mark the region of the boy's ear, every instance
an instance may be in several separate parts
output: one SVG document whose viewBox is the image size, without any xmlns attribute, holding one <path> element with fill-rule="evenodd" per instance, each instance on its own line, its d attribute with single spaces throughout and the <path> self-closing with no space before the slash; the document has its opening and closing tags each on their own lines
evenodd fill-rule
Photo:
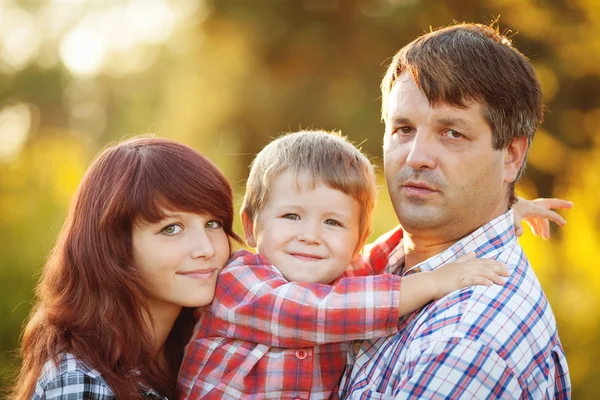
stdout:
<svg viewBox="0 0 600 400">
<path fill-rule="evenodd" d="M 245 239 L 247 243 L 251 247 L 256 248 L 257 244 L 254 235 L 254 222 L 244 210 L 241 214 L 242 225 L 244 230 Z"/>
</svg>

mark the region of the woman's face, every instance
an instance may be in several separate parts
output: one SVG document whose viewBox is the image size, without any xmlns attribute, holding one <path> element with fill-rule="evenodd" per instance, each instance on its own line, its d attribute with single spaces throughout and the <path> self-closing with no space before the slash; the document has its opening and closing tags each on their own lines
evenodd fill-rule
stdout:
<svg viewBox="0 0 600 400">
<path fill-rule="evenodd" d="M 222 222 L 210 215 L 202 215 L 184 212 L 175 212 L 163 210 L 167 214 L 166 218 L 156 223 L 140 220 L 135 223 L 132 234 L 134 261 L 141 272 L 150 291 L 150 309 L 167 309 L 185 307 L 196 307 L 206 305 L 213 301 L 217 277 L 229 258 L 230 250 L 228 238 L 222 227 Z"/>
</svg>

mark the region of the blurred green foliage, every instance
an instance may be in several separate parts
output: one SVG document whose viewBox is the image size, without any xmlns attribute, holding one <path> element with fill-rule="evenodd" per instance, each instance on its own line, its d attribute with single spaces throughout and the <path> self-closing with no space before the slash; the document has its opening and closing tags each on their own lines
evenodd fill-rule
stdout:
<svg viewBox="0 0 600 400">
<path fill-rule="evenodd" d="M 248 167 L 255 153 L 277 134 L 309 127 L 342 131 L 363 148 L 376 165 L 381 165 L 382 126 L 379 115 L 379 83 L 389 59 L 401 47 L 429 29 L 459 21 L 488 23 L 500 16 L 500 27 L 509 33 L 518 49 L 531 59 L 542 82 L 548 112 L 531 149 L 528 170 L 517 190 L 528 198 L 556 196 L 574 200 L 575 208 L 565 213 L 569 225 L 553 232 L 553 239 L 546 242 L 527 233 L 521 240 L 553 307 L 570 366 L 574 399 L 595 399 L 600 373 L 596 360 L 600 359 L 600 268 L 594 264 L 600 253 L 600 56 L 600 3 L 593 0 L 505 0 L 428 2 L 419 0 L 175 1 L 114 0 L 107 2 L 57 1 L 3 1 L 0 7 L 0 290 L 0 387 L 7 385 L 15 364 L 13 358 L 22 325 L 30 309 L 34 285 L 67 211 L 72 194 L 94 154 L 109 143 L 135 134 L 152 133 L 191 144 L 216 162 L 235 186 L 238 208 Z M 381 178 L 380 200 L 374 223 L 374 237 L 392 227 L 395 219 Z"/>
</svg>

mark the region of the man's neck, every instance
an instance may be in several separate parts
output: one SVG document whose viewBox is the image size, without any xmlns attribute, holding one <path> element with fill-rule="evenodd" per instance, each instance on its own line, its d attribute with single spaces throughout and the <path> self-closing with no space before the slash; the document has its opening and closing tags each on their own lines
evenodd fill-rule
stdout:
<svg viewBox="0 0 600 400">
<path fill-rule="evenodd" d="M 422 262 L 444 251 L 458 241 L 460 239 L 454 239 L 446 240 L 442 239 L 434 240 L 428 240 L 405 232 L 404 240 L 405 260 L 405 265 L 404 269 L 405 271 Z"/>
<path fill-rule="evenodd" d="M 456 224 L 450 227 L 438 227 L 434 230 L 420 231 L 414 231 L 410 232 L 405 229 L 404 236 L 405 264 L 405 271 L 426 260 L 444 251 L 460 240 L 473 232 L 490 221 L 498 217 L 508 211 L 508 205 L 503 201 L 490 213 L 486 217 L 477 219 L 480 221 L 473 224 L 465 225 Z M 440 235 L 440 233 L 446 233 L 446 235 Z"/>
</svg>

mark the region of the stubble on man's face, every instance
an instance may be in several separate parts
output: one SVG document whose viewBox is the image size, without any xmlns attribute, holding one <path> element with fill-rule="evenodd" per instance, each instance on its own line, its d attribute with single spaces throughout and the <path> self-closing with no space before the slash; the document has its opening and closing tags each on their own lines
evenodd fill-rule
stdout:
<svg viewBox="0 0 600 400">
<path fill-rule="evenodd" d="M 484 119 L 481 106 L 474 102 L 464 109 L 441 104 L 432 108 L 411 77 L 405 77 L 397 82 L 391 93 L 384 142 L 384 166 L 389 193 L 400 223 L 409 234 L 423 235 L 441 240 L 456 241 L 507 210 L 506 193 L 502 171 L 502 150 L 493 150 L 491 129 Z"/>
</svg>

